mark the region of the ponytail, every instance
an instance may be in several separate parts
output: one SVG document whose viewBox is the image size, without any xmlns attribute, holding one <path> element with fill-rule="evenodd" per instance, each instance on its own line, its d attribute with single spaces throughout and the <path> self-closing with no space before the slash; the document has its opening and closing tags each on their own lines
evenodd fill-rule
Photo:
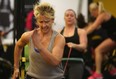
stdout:
<svg viewBox="0 0 116 79">
<path fill-rule="evenodd" d="M 99 14 L 105 11 L 105 10 L 104 6 L 102 2 L 98 2 L 98 6 Z"/>
<path fill-rule="evenodd" d="M 90 7 L 90 11 L 91 10 L 98 8 L 99 14 L 105 11 L 105 10 L 104 6 L 102 2 L 95 2 L 91 3 L 89 7 Z"/>
</svg>

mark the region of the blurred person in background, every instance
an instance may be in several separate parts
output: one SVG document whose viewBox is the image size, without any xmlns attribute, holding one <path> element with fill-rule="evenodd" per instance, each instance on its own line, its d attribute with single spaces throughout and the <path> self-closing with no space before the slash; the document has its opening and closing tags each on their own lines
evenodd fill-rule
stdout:
<svg viewBox="0 0 116 79">
<path fill-rule="evenodd" d="M 116 47 L 116 18 L 109 12 L 105 10 L 102 2 L 94 2 L 90 4 L 89 9 L 90 12 L 92 16 L 96 18 L 96 19 L 91 25 L 90 24 L 86 30 L 87 32 L 87 34 L 89 34 L 96 30 L 99 26 L 105 30 L 108 36 L 108 38 L 106 39 L 96 47 L 95 52 L 95 63 L 96 69 L 92 76 L 91 76 L 87 79 L 103 79 L 103 76 L 101 70 L 102 63 L 104 54 L 107 53 L 112 50 Z M 116 69 L 114 69 L 110 71 L 113 76 L 116 72 Z"/>
<path fill-rule="evenodd" d="M 64 14 L 65 25 L 63 29 L 59 32 L 65 37 L 66 43 L 64 50 L 63 60 L 62 61 L 63 63 L 65 79 L 82 79 L 84 71 L 84 65 L 83 54 L 85 53 L 87 46 L 87 36 L 86 31 L 77 27 L 76 20 L 76 14 L 74 10 L 72 9 L 67 9 Z M 70 50 L 71 48 L 71 52 Z"/>
</svg>

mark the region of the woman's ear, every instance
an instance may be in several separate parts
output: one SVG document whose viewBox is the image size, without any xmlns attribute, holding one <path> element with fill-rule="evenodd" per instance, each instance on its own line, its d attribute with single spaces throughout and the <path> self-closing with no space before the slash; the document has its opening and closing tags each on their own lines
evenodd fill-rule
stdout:
<svg viewBox="0 0 116 79">
<path fill-rule="evenodd" d="M 35 21 L 36 27 L 34 28 L 39 28 L 39 26 L 37 22 L 38 21 Z"/>
<path fill-rule="evenodd" d="M 54 21 L 54 18 L 51 19 Z"/>
<path fill-rule="evenodd" d="M 54 23 L 54 18 L 52 18 L 52 22 Z"/>
</svg>

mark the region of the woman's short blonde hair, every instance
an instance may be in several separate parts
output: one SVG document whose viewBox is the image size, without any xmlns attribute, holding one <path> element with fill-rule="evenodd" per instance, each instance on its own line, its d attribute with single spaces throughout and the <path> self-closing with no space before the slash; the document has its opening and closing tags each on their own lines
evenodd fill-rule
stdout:
<svg viewBox="0 0 116 79">
<path fill-rule="evenodd" d="M 49 3 L 45 2 L 39 3 L 37 2 L 34 6 L 34 15 L 36 19 L 39 15 L 45 15 L 46 17 L 54 19 L 54 14 L 55 12 L 53 8 Z"/>
</svg>

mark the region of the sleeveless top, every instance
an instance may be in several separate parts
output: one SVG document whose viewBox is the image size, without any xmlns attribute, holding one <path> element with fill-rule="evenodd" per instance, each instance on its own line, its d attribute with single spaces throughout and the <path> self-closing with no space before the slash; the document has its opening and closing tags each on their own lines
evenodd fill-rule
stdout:
<svg viewBox="0 0 116 79">
<path fill-rule="evenodd" d="M 73 60 L 82 61 L 83 63 L 83 56 L 82 52 L 79 51 L 73 48 L 72 49 L 69 60 Z M 77 28 L 75 28 L 74 35 L 69 37 L 65 37 L 64 35 L 66 42 L 66 43 L 71 42 L 77 44 L 79 44 L 79 35 L 77 33 Z M 64 51 L 63 60 L 67 60 L 70 48 L 66 45 L 65 46 Z M 64 29 L 63 27 L 63 31 L 62 29 L 61 33 L 63 36 Z"/>
<path fill-rule="evenodd" d="M 34 50 L 34 46 L 32 40 L 32 38 L 29 43 L 29 52 L 30 50 L 29 55 L 29 63 L 30 63 L 28 68 L 27 71 L 27 75 L 28 75 L 37 79 L 62 79 L 63 77 L 63 71 L 62 64 L 57 65 L 59 66 L 55 66 L 55 67 L 50 65 L 46 63 L 46 60 L 45 62 L 41 55 Z M 51 52 L 52 51 L 55 38 L 57 36 L 58 32 L 55 31 L 54 30 L 51 38 L 50 43 L 48 47 L 48 50 Z"/>
<path fill-rule="evenodd" d="M 102 23 L 101 25 L 104 30 L 105 28 L 105 30 L 107 33 L 108 37 L 115 41 L 116 41 L 116 18 L 114 16 L 110 16 L 112 17 L 107 21 Z"/>
</svg>

